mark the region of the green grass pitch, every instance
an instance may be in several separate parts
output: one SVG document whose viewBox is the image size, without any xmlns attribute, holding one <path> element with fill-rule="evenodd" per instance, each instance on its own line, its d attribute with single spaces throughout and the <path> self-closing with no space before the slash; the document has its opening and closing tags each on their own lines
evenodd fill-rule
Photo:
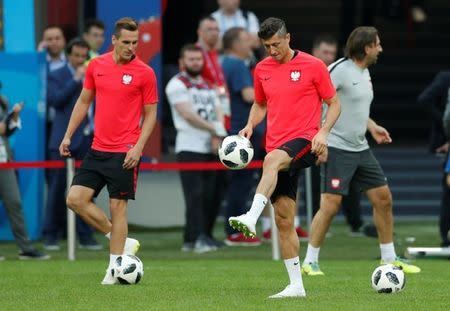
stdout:
<svg viewBox="0 0 450 311">
<path fill-rule="evenodd" d="M 450 261 L 446 259 L 418 259 L 414 262 L 422 268 L 422 273 L 415 275 L 406 275 L 406 286 L 403 292 L 396 294 L 378 294 L 371 288 L 370 277 L 373 270 L 378 264 L 379 249 L 376 239 L 348 237 L 346 225 L 336 223 L 331 230 L 334 236 L 327 238 L 321 253 L 321 268 L 327 274 L 323 277 L 303 277 L 307 293 L 307 298 L 276 300 L 268 300 L 268 296 L 281 290 L 287 285 L 288 279 L 282 261 L 272 261 L 270 244 L 266 243 L 259 247 L 245 248 L 227 248 L 211 253 L 201 255 L 181 252 L 181 230 L 147 231 L 132 231 L 130 235 L 140 239 L 142 246 L 138 255 L 144 262 L 145 274 L 140 284 L 133 286 L 100 286 L 106 267 L 109 253 L 105 250 L 97 252 L 79 251 L 75 262 L 67 262 L 65 250 L 53 253 L 52 261 L 30 262 L 16 260 L 17 252 L 14 243 L 0 243 L 0 253 L 8 258 L 0 264 L 0 310 L 226 310 L 435 310 L 450 310 Z M 405 237 L 416 236 L 415 246 L 432 246 L 438 244 L 437 222 L 401 223 L 397 225 L 395 239 L 397 251 L 400 255 L 407 246 Z M 301 260 L 304 256 L 306 242 L 301 242 Z M 222 228 L 217 226 L 217 237 L 223 237 Z M 98 235 L 99 240 L 107 246 L 107 241 Z"/>
</svg>

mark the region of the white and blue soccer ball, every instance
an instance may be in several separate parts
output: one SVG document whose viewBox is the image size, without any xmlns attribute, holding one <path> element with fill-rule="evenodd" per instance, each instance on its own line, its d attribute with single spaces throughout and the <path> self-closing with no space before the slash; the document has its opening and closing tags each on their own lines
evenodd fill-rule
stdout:
<svg viewBox="0 0 450 311">
<path fill-rule="evenodd" d="M 136 256 L 132 255 L 121 255 L 116 259 L 114 269 L 113 276 L 117 279 L 120 284 L 138 284 L 144 274 L 143 265 L 142 261 Z"/>
<path fill-rule="evenodd" d="M 405 283 L 405 276 L 403 271 L 400 267 L 394 266 L 391 264 L 387 264 L 379 266 L 375 269 L 372 275 L 372 287 L 379 293 L 395 293 L 399 292 L 404 289 Z"/>
<path fill-rule="evenodd" d="M 254 154 L 254 150 L 252 145 L 250 141 L 246 138 L 242 136 L 238 135 L 231 135 L 224 138 L 218 151 L 220 161 L 228 168 L 234 170 L 241 169 L 245 167 L 250 163 L 252 159 Z"/>
</svg>

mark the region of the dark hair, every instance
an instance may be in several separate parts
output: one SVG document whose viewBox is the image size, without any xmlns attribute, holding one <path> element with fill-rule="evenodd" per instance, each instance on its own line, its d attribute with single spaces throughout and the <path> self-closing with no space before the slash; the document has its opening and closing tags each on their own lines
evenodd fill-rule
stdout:
<svg viewBox="0 0 450 311">
<path fill-rule="evenodd" d="M 222 38 L 223 42 L 223 48 L 224 50 L 228 50 L 232 48 L 233 43 L 238 40 L 241 32 L 246 30 L 243 29 L 245 28 L 239 27 L 233 27 L 229 29 L 224 33 Z"/>
<path fill-rule="evenodd" d="M 202 54 L 202 49 L 201 47 L 196 45 L 197 44 L 189 43 L 181 47 L 179 54 L 179 58 L 183 58 L 185 53 L 188 51 L 194 51 L 201 52 Z"/>
<path fill-rule="evenodd" d="M 67 55 L 70 55 L 74 46 L 85 48 L 88 50 L 90 49 L 90 48 L 87 42 L 84 40 L 78 37 L 76 37 L 69 41 L 69 42 L 66 46 L 65 51 Z"/>
<path fill-rule="evenodd" d="M 89 33 L 90 29 L 94 27 L 99 28 L 103 30 L 105 29 L 105 26 L 103 22 L 97 19 L 89 19 L 85 21 L 83 33 Z"/>
<path fill-rule="evenodd" d="M 337 41 L 335 37 L 330 34 L 326 33 L 323 33 L 316 36 L 313 41 L 313 48 L 318 48 L 322 42 L 330 45 L 337 45 Z"/>
<path fill-rule="evenodd" d="M 285 22 L 281 19 L 273 17 L 270 17 L 263 21 L 263 22 L 260 27 L 258 34 L 259 39 L 267 40 L 269 39 L 276 34 L 283 36 L 287 34 L 287 28 Z"/>
<path fill-rule="evenodd" d="M 347 40 L 344 52 L 346 57 L 351 58 L 358 60 L 362 60 L 366 55 L 365 51 L 365 47 L 376 43 L 376 39 L 378 35 L 378 32 L 376 28 L 371 26 L 360 26 L 353 30 Z"/>
<path fill-rule="evenodd" d="M 198 24 L 198 28 L 200 28 L 201 24 L 205 21 L 209 21 L 216 22 L 218 21 L 211 15 L 208 15 L 203 17 L 199 20 Z"/>
<path fill-rule="evenodd" d="M 116 38 L 119 38 L 121 33 L 121 30 L 124 29 L 130 31 L 137 31 L 138 29 L 138 25 L 137 21 L 130 17 L 122 17 L 124 18 L 120 18 L 115 24 L 114 35 Z"/>
<path fill-rule="evenodd" d="M 47 30 L 52 29 L 57 29 L 61 31 L 63 38 L 65 38 L 65 36 L 63 28 L 60 26 L 52 24 L 48 25 L 44 28 L 42 32 L 42 37 L 43 35 Z"/>
</svg>

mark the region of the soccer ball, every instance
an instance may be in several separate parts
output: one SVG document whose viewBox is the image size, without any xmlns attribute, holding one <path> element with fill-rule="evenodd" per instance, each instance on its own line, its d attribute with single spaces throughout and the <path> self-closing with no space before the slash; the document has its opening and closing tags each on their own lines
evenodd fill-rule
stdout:
<svg viewBox="0 0 450 311">
<path fill-rule="evenodd" d="M 253 157 L 254 151 L 251 142 L 246 138 L 242 136 L 236 135 L 232 135 L 225 137 L 218 151 L 220 160 L 227 168 L 235 170 L 244 168 L 249 164 Z"/>
<path fill-rule="evenodd" d="M 137 284 L 141 279 L 144 273 L 142 261 L 137 257 L 133 255 L 121 255 L 116 259 L 115 266 L 113 270 L 113 276 L 116 277 L 120 284 Z"/>
<path fill-rule="evenodd" d="M 375 269 L 372 275 L 372 287 L 379 293 L 394 293 L 399 292 L 404 289 L 405 283 L 405 278 L 403 270 L 399 267 L 394 266 L 391 264 L 387 264 L 379 266 Z"/>
</svg>

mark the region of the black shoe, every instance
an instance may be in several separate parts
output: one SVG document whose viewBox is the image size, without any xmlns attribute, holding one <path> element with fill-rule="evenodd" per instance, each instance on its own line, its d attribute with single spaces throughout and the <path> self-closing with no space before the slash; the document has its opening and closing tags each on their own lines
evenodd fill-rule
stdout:
<svg viewBox="0 0 450 311">
<path fill-rule="evenodd" d="M 79 247 L 80 249 L 93 250 L 93 251 L 98 250 L 102 250 L 103 248 L 103 246 L 96 241 L 93 237 L 91 237 L 87 239 L 80 240 Z"/>
<path fill-rule="evenodd" d="M 28 251 L 19 253 L 19 259 L 22 260 L 47 260 L 51 258 L 51 256 L 46 254 L 44 254 L 36 250 L 32 250 Z"/>
<path fill-rule="evenodd" d="M 366 224 L 363 228 L 363 232 L 365 236 L 370 237 L 377 238 L 378 236 L 378 234 L 375 226 L 371 224 L 367 225 Z"/>
</svg>

